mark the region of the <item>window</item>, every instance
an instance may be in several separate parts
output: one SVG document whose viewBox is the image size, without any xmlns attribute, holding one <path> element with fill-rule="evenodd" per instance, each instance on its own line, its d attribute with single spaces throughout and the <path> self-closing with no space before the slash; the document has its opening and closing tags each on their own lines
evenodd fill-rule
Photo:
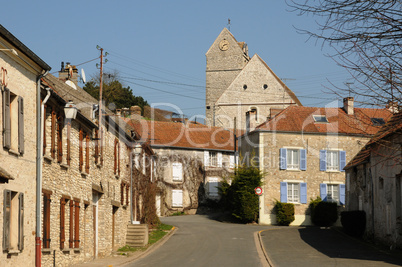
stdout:
<svg viewBox="0 0 402 267">
<path fill-rule="evenodd" d="M 219 182 L 219 178 L 217 177 L 209 177 L 208 182 L 208 195 L 212 197 L 216 197 L 219 196 L 218 192 Z"/>
<path fill-rule="evenodd" d="M 118 139 L 116 137 L 114 144 L 114 174 L 119 176 L 120 174 L 120 144 Z"/>
<path fill-rule="evenodd" d="M 183 179 L 183 172 L 182 163 L 181 163 L 176 162 L 172 163 L 172 171 L 173 181 L 182 181 Z"/>
<path fill-rule="evenodd" d="M 80 129 L 79 132 L 79 171 L 82 172 L 83 172 L 83 136 L 84 134 L 82 129 Z"/>
<path fill-rule="evenodd" d="M 66 239 L 65 237 L 66 231 L 66 216 L 69 222 L 68 226 L 69 238 L 69 248 L 79 248 L 80 241 L 79 238 L 79 211 L 80 207 L 79 204 L 80 200 L 78 199 L 73 200 L 68 197 L 62 197 L 60 203 L 60 248 L 62 251 L 65 247 L 65 243 Z M 69 208 L 70 210 L 68 215 L 66 214 L 65 209 L 67 203 L 69 203 Z"/>
<path fill-rule="evenodd" d="M 217 162 L 217 153 L 215 152 L 209 152 L 210 162 L 210 166 L 216 167 L 218 165 Z"/>
<path fill-rule="evenodd" d="M 62 142 L 63 136 L 62 132 L 63 134 L 64 119 L 61 113 L 59 113 L 59 115 L 57 117 L 57 159 L 58 163 L 62 163 L 63 157 L 63 146 Z"/>
<path fill-rule="evenodd" d="M 325 201 L 336 202 L 342 205 L 346 204 L 345 203 L 345 184 L 331 184 L 323 183 L 321 184 L 320 185 L 320 196 L 323 201 Z"/>
<path fill-rule="evenodd" d="M 50 235 L 50 205 L 51 199 L 50 197 L 52 192 L 42 189 L 43 195 L 43 248 L 50 248 L 50 240 L 51 242 Z"/>
<path fill-rule="evenodd" d="M 89 158 L 90 150 L 90 138 L 89 133 L 86 133 L 85 140 L 86 138 L 86 148 L 85 157 L 86 155 L 85 160 L 85 171 L 88 175 L 90 168 L 90 162 Z"/>
<path fill-rule="evenodd" d="M 222 167 L 222 154 L 221 152 L 209 151 L 204 151 L 204 166 L 217 167 Z"/>
<path fill-rule="evenodd" d="M 12 93 L 10 91 L 8 88 L 4 88 L 3 95 L 2 100 L 3 98 L 3 111 L 3 147 L 10 150 L 17 151 L 21 154 L 25 153 L 24 152 L 24 111 L 23 98 Z"/>
<path fill-rule="evenodd" d="M 181 190 L 172 190 L 172 206 L 175 207 L 183 207 L 183 191 Z"/>
<path fill-rule="evenodd" d="M 385 122 L 383 118 L 371 118 L 372 125 L 375 126 L 381 126 L 385 124 Z"/>
<path fill-rule="evenodd" d="M 328 121 L 325 115 L 313 115 L 313 118 L 315 122 L 322 123 L 328 123 Z"/>
<path fill-rule="evenodd" d="M 280 151 L 280 169 L 283 170 L 306 170 L 307 166 L 307 157 L 306 150 L 304 149 L 295 149 L 281 148 Z"/>
<path fill-rule="evenodd" d="M 299 203 L 306 204 L 307 202 L 307 184 L 305 183 L 289 182 L 281 182 L 280 185 L 280 191 L 281 197 L 280 195 L 281 202 L 286 203 Z"/>
<path fill-rule="evenodd" d="M 3 250 L 8 251 L 17 250 L 22 251 L 24 247 L 24 233 L 23 229 L 24 221 L 24 193 L 20 193 L 5 189 L 3 192 L 4 193 L 3 212 Z"/>
<path fill-rule="evenodd" d="M 346 151 L 325 150 L 321 150 L 320 153 L 320 170 L 323 171 L 344 171 L 343 168 L 345 167 L 346 163 Z"/>
<path fill-rule="evenodd" d="M 121 184 L 121 205 L 127 205 L 128 207 L 129 203 L 129 187 L 130 189 L 129 183 L 123 182 Z M 126 202 L 123 201 L 126 200 Z"/>
</svg>

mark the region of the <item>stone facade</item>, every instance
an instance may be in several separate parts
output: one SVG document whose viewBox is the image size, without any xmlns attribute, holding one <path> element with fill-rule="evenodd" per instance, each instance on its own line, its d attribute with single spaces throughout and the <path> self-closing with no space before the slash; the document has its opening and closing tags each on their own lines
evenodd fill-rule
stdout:
<svg viewBox="0 0 402 267">
<path fill-rule="evenodd" d="M 271 109 L 283 109 L 291 105 L 302 105 L 294 94 L 276 75 L 258 55 L 254 55 L 250 60 L 248 53 L 247 45 L 243 42 L 237 42 L 233 35 L 225 28 L 216 39 L 206 54 L 207 61 L 206 70 L 206 119 L 207 125 L 217 126 L 225 128 L 229 128 L 246 129 L 248 123 L 248 128 L 252 128 L 265 121 L 267 117 L 271 116 Z M 233 124 L 236 116 L 236 126 Z"/>
<path fill-rule="evenodd" d="M 0 158 L 0 196 L 1 210 L 0 223 L 1 227 L 0 236 L 2 246 L 0 260 L 0 266 L 35 266 L 35 234 L 36 172 L 36 106 L 36 93 L 37 85 L 36 81 L 39 75 L 50 68 L 35 55 L 31 51 L 27 52 L 27 48 L 10 33 L 0 25 L 0 42 L 1 92 L 0 124 L 2 128 Z M 10 126 L 8 130 L 5 125 L 5 116 L 9 118 Z M 5 110 L 9 98 L 9 112 Z M 10 140 L 6 141 L 7 132 L 10 133 Z M 22 107 L 22 116 L 19 115 Z M 6 93 L 9 89 L 9 97 Z"/>
</svg>

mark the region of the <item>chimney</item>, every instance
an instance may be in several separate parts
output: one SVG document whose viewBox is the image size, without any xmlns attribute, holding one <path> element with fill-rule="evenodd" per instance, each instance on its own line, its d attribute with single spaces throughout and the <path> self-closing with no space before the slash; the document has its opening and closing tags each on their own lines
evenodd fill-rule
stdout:
<svg viewBox="0 0 402 267">
<path fill-rule="evenodd" d="M 391 112 L 395 114 L 395 113 L 399 113 L 399 107 L 397 103 L 398 102 L 392 101 L 388 101 L 387 105 L 386 106 L 387 109 Z"/>
<path fill-rule="evenodd" d="M 354 115 L 354 98 L 352 97 L 347 97 L 343 99 L 343 108 L 348 115 Z"/>
<path fill-rule="evenodd" d="M 116 109 L 116 115 L 117 117 L 121 117 L 121 109 Z"/>
<path fill-rule="evenodd" d="M 130 115 L 130 118 L 133 119 L 141 119 L 141 111 L 142 113 L 141 107 L 137 106 L 131 106 L 129 111 Z"/>
<path fill-rule="evenodd" d="M 64 62 L 62 62 L 61 67 L 61 69 L 59 73 L 59 79 L 63 80 L 64 81 L 70 80 L 71 81 L 76 85 L 78 85 L 78 70 L 76 67 L 76 66 L 71 65 L 68 61 L 64 67 Z"/>
</svg>

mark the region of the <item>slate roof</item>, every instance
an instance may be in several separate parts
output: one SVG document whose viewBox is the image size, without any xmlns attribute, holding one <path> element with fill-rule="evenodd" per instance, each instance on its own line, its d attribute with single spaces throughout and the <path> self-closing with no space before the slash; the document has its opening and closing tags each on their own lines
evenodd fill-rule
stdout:
<svg viewBox="0 0 402 267">
<path fill-rule="evenodd" d="M 402 128 L 402 113 L 395 113 L 392 117 L 386 124 L 381 127 L 381 128 L 370 140 L 352 160 L 346 165 L 344 169 L 348 169 L 366 162 L 369 160 L 372 150 L 372 149 L 375 144 L 386 145 L 385 140 L 388 137 L 396 133 L 401 132 Z"/>
<path fill-rule="evenodd" d="M 232 151 L 234 150 L 234 139 L 233 132 L 219 127 L 210 127 L 205 125 L 199 124 L 172 122 L 151 121 L 145 120 L 131 120 L 127 119 L 128 124 L 134 128 L 136 132 L 140 134 L 143 140 L 148 142 L 151 146 L 170 147 L 197 149 L 221 150 Z M 238 135 L 242 132 L 238 131 Z"/>
<path fill-rule="evenodd" d="M 343 108 L 324 108 L 297 106 L 290 106 L 268 121 L 258 126 L 255 131 L 276 131 L 302 133 L 323 133 L 321 134 L 333 133 L 349 135 L 357 135 L 370 136 L 375 134 L 381 127 L 374 124 L 371 119 L 374 118 L 379 118 L 388 121 L 392 114 L 389 110 L 385 109 L 354 108 L 354 115 L 348 115 Z M 328 123 L 315 122 L 313 115 L 325 115 L 328 121 Z"/>
</svg>

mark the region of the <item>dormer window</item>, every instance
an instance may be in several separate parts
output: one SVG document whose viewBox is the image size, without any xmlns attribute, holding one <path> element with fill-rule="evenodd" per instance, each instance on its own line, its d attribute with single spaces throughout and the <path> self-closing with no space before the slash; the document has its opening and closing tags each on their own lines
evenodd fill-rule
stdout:
<svg viewBox="0 0 402 267">
<path fill-rule="evenodd" d="M 371 118 L 371 123 L 372 121 L 373 126 L 381 126 L 385 124 L 385 122 L 383 118 Z"/>
<path fill-rule="evenodd" d="M 313 118 L 315 122 L 322 123 L 328 123 L 328 121 L 325 115 L 313 115 Z"/>
</svg>

